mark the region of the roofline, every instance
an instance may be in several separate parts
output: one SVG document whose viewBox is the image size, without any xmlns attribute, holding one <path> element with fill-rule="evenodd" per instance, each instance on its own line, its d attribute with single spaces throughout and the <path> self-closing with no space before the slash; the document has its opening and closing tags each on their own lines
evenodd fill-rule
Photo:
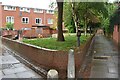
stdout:
<svg viewBox="0 0 120 80">
<path fill-rule="evenodd" d="M 10 5 L 0 4 L 3 6 L 8 6 L 19 7 L 20 8 L 21 7 L 26 8 L 37 9 L 47 10 L 51 10 L 53 9 L 46 9 L 38 8 L 28 7 L 18 6 Z M 55 10 L 53 10 L 53 11 L 54 11 Z"/>
</svg>

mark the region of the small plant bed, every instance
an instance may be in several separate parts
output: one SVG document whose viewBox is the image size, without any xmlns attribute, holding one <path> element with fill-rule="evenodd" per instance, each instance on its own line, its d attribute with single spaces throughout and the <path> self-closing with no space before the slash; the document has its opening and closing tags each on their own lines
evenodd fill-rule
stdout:
<svg viewBox="0 0 120 80">
<path fill-rule="evenodd" d="M 31 44 L 37 46 L 39 46 L 45 48 L 57 50 L 68 51 L 70 49 L 75 49 L 77 45 L 77 39 L 76 35 L 69 35 L 65 37 L 65 41 L 63 42 L 56 41 L 58 40 L 55 38 L 43 38 L 29 39 L 23 39 L 23 42 L 26 43 Z M 82 35 L 80 38 L 81 42 L 80 42 L 82 46 L 84 43 L 85 43 L 90 36 L 89 35 L 87 36 Z"/>
</svg>

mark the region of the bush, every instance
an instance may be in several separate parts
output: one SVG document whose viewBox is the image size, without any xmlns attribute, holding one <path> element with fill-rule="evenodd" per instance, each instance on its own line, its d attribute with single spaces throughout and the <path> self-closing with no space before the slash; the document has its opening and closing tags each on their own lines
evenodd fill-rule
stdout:
<svg viewBox="0 0 120 80">
<path fill-rule="evenodd" d="M 70 25 L 67 27 L 69 31 L 69 33 L 75 33 L 76 32 L 74 27 L 71 25 Z"/>
<path fill-rule="evenodd" d="M 6 28 L 9 30 L 13 30 L 14 28 L 13 27 L 13 23 L 6 23 Z"/>
</svg>

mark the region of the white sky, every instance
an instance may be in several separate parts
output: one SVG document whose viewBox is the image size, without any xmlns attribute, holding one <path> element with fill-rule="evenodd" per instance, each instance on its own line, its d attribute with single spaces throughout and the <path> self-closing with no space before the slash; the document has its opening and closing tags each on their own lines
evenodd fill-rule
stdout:
<svg viewBox="0 0 120 80">
<path fill-rule="evenodd" d="M 2 4 L 7 5 L 19 6 L 23 7 L 27 7 L 38 8 L 45 9 L 49 9 L 49 6 L 51 2 L 55 2 L 57 0 L 0 0 L 1 3 L 2 1 Z M 109 0 L 111 2 L 114 0 Z"/>
<path fill-rule="evenodd" d="M 51 2 L 55 1 L 57 0 L 0 0 L 0 3 L 1 1 L 3 5 L 10 5 L 17 6 L 26 7 L 39 8 L 44 9 L 48 9 Z"/>
</svg>

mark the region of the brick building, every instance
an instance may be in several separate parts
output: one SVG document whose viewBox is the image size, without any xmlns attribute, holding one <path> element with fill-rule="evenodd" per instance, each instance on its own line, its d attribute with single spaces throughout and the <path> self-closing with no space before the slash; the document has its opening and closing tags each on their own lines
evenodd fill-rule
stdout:
<svg viewBox="0 0 120 80">
<path fill-rule="evenodd" d="M 32 35 L 35 35 L 33 36 L 40 34 L 45 34 L 47 32 L 48 35 L 50 33 L 49 29 L 51 25 L 52 26 L 53 25 L 54 11 L 52 10 L 48 10 L 36 8 L 22 7 L 18 6 L 4 5 L 0 2 L 0 26 L 1 28 L 5 28 L 6 27 L 6 23 L 9 23 L 10 22 L 14 24 L 14 29 L 17 30 L 27 30 L 24 32 L 24 36 L 25 34 L 30 35 L 31 35 L 30 33 L 32 33 Z"/>
</svg>

